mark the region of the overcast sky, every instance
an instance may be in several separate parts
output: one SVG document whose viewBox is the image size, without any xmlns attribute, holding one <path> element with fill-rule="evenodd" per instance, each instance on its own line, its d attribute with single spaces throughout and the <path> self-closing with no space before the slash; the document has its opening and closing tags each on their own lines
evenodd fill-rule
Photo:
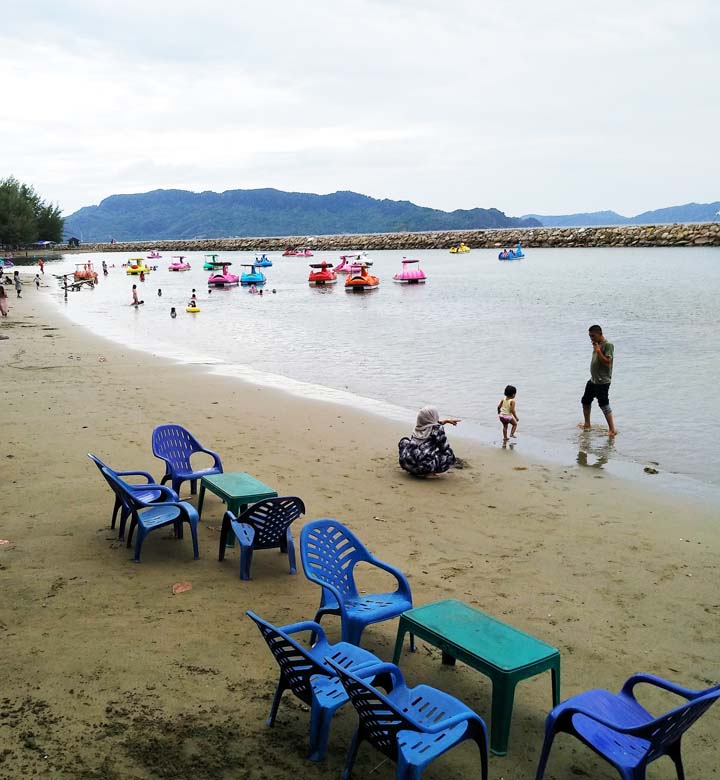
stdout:
<svg viewBox="0 0 720 780">
<path fill-rule="evenodd" d="M 274 187 L 282 190 L 321 193 L 348 190 L 444 209 L 496 207 L 513 216 L 529 213 L 554 214 L 611 209 L 627 215 L 691 201 L 720 200 L 720 3 L 716 0 L 558 0 L 494 3 L 469 0 L 283 0 L 232 4 L 222 0 L 112 0 L 4 0 L 0 38 L 0 179 L 12 174 L 69 213 L 113 194 L 174 187 L 196 191 Z"/>
</svg>

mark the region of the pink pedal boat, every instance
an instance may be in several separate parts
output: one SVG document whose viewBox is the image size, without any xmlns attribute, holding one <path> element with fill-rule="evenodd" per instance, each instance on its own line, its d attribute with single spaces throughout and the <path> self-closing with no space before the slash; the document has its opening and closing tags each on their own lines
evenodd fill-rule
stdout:
<svg viewBox="0 0 720 780">
<path fill-rule="evenodd" d="M 424 272 L 419 266 L 413 268 L 412 264 L 419 264 L 419 260 L 402 258 L 402 270 L 393 276 L 393 281 L 402 284 L 421 284 L 426 282 L 426 276 Z"/>
<path fill-rule="evenodd" d="M 356 254 L 340 255 L 340 263 L 332 269 L 337 273 L 351 273 L 351 269 L 352 265 L 361 263 L 363 258 L 367 255 L 363 254 Z"/>
<path fill-rule="evenodd" d="M 149 254 L 147 255 L 147 259 L 161 259 L 162 255 L 156 250 L 151 250 Z"/>
<path fill-rule="evenodd" d="M 173 256 L 174 262 L 170 263 L 168 270 L 177 272 L 190 270 L 191 268 L 190 264 L 184 261 L 184 256 Z"/>
<path fill-rule="evenodd" d="M 239 278 L 237 275 L 229 273 L 227 264 L 222 266 L 222 273 L 214 273 L 209 276 L 208 281 L 208 286 L 212 286 L 218 288 L 222 288 L 232 286 L 237 286 L 239 283 Z"/>
</svg>

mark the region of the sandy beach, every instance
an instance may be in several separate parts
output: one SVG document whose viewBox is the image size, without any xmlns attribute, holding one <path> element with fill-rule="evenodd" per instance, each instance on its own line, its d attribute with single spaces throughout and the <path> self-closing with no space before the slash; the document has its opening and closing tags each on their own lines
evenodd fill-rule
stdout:
<svg viewBox="0 0 720 780">
<path fill-rule="evenodd" d="M 357 717 L 348 705 L 334 717 L 326 762 L 315 765 L 306 759 L 310 713 L 286 692 L 274 730 L 265 727 L 278 669 L 245 610 L 251 609 L 277 625 L 314 617 L 319 590 L 302 575 L 288 576 L 286 559 L 272 551 L 255 554 L 251 582 L 238 580 L 238 551 L 217 562 L 222 502 L 208 493 L 200 526 L 200 560 L 193 561 L 191 543 L 160 530 L 147 537 L 140 566 L 108 526 L 114 498 L 86 454 L 92 452 L 117 469 L 145 468 L 159 479 L 164 470 L 149 446 L 152 429 L 163 422 L 179 422 L 222 457 L 226 471 L 247 471 L 285 495 L 301 496 L 308 512 L 294 527 L 296 542 L 305 520 L 333 516 L 351 527 L 375 554 L 407 573 L 416 605 L 456 597 L 560 649 L 563 699 L 595 686 L 617 691 L 631 673 L 645 670 L 695 689 L 720 681 L 719 629 L 720 524 L 716 507 L 647 490 L 591 469 L 566 468 L 523 459 L 520 453 L 460 444 L 447 432 L 467 467 L 434 480 L 413 480 L 397 467 L 397 441 L 408 429 L 348 408 L 309 401 L 174 364 L 107 342 L 68 322 L 47 297 L 26 284 L 0 328 L 0 377 L 3 445 L 0 456 L 3 508 L 0 532 L 0 643 L 3 682 L 0 715 L 0 778 L 228 780 L 232 778 L 339 777 Z M 521 683 L 517 689 L 508 756 L 490 759 L 490 778 L 534 778 L 551 700 L 549 673 Z M 490 683 L 466 665 L 441 666 L 439 651 L 420 642 L 417 654 L 404 652 L 401 665 L 409 684 L 428 683 L 460 697 L 490 724 Z M 687 778 L 718 776 L 720 707 L 709 710 L 683 740 Z M 574 739 L 560 736 L 551 755 L 547 778 L 615 778 L 613 770 Z M 425 778 L 480 776 L 476 750 L 467 742 L 428 768 Z M 367 628 L 362 644 L 386 661 L 391 659 L 397 620 Z M 395 767 L 366 745 L 361 748 L 354 777 L 393 778 Z M 652 777 L 675 778 L 672 762 L 662 758 L 650 771 Z M 656 694 L 644 700 L 656 712 L 678 700 Z M 331 640 L 339 638 L 339 620 L 328 616 L 324 622 Z M 192 582 L 192 590 L 172 596 L 173 583 Z M 368 574 L 362 585 L 370 591 L 378 581 Z"/>
</svg>

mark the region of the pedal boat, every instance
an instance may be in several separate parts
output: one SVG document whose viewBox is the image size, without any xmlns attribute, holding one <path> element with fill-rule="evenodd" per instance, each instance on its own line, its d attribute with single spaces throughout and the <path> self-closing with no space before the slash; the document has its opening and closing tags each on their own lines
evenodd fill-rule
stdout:
<svg viewBox="0 0 720 780">
<path fill-rule="evenodd" d="M 94 284 L 98 282 L 98 274 L 94 269 L 91 261 L 84 263 L 76 264 L 76 269 L 73 275 L 75 281 L 89 281 Z"/>
<path fill-rule="evenodd" d="M 237 286 L 239 282 L 238 276 L 229 272 L 227 268 L 227 264 L 223 264 L 221 273 L 211 273 L 208 279 L 208 286 L 210 287 L 223 288 L 233 286 Z"/>
<path fill-rule="evenodd" d="M 184 261 L 184 256 L 172 256 L 177 261 L 170 264 L 167 270 L 177 272 L 190 270 L 191 268 L 190 264 Z"/>
<path fill-rule="evenodd" d="M 205 260 L 203 264 L 203 270 L 216 270 L 221 269 L 225 266 L 231 265 L 231 262 L 220 261 L 216 259 L 220 256 L 217 254 L 207 254 L 203 256 L 208 259 Z"/>
<path fill-rule="evenodd" d="M 141 273 L 148 274 L 152 270 L 150 266 L 146 265 L 143 258 L 131 258 L 128 262 L 126 270 L 127 275 L 138 275 Z"/>
<path fill-rule="evenodd" d="M 295 250 L 291 249 L 287 249 L 283 254 L 283 256 L 309 257 L 313 257 L 313 253 L 308 249 L 299 249 Z"/>
<path fill-rule="evenodd" d="M 330 263 L 324 262 L 318 263 L 310 264 L 311 271 L 309 275 L 308 282 L 310 286 L 325 286 L 337 283 L 337 276 Z"/>
<path fill-rule="evenodd" d="M 498 255 L 498 260 L 509 260 L 520 259 L 525 257 L 521 246 L 521 242 L 518 242 L 517 247 L 513 250 L 503 249 Z"/>
<path fill-rule="evenodd" d="M 254 265 L 257 267 L 271 267 L 273 264 L 271 260 L 265 255 L 262 255 L 260 259 L 255 258 Z"/>
<path fill-rule="evenodd" d="M 350 273 L 351 266 L 354 264 L 362 264 L 365 253 L 357 254 L 340 255 L 340 263 L 333 269 L 337 273 Z"/>
<path fill-rule="evenodd" d="M 460 253 L 465 253 L 471 251 L 469 246 L 467 246 L 464 242 L 460 242 L 458 245 L 452 246 L 449 251 L 453 254 Z"/>
<path fill-rule="evenodd" d="M 242 267 L 252 269 L 242 273 L 240 279 L 240 284 L 243 286 L 252 286 L 250 285 L 263 286 L 266 282 L 266 278 L 262 272 L 256 269 L 255 264 L 243 264 Z"/>
<path fill-rule="evenodd" d="M 426 274 L 419 266 L 419 260 L 402 258 L 402 270 L 393 276 L 393 281 L 397 283 L 406 284 L 424 284 L 426 281 Z"/>
<path fill-rule="evenodd" d="M 378 289 L 380 281 L 378 277 L 368 273 L 368 267 L 369 263 L 356 264 L 352 264 L 349 275 L 345 282 L 345 290 L 348 292 L 366 292 Z"/>
<path fill-rule="evenodd" d="M 161 259 L 162 255 L 156 250 L 151 250 L 149 254 L 147 255 L 147 259 Z"/>
</svg>

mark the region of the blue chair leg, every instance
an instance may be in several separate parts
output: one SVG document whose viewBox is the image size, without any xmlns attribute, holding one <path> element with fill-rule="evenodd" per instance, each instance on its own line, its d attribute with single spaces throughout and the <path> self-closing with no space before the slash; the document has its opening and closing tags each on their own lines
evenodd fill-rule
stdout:
<svg viewBox="0 0 720 780">
<path fill-rule="evenodd" d="M 346 625 L 343 624 L 342 629 L 342 640 L 359 647 L 361 637 L 366 625 L 358 621 L 354 621 L 348 620 Z"/>
<path fill-rule="evenodd" d="M 115 528 L 116 523 L 116 519 L 118 511 L 122 504 L 119 498 L 116 495 L 115 502 L 111 523 L 111 530 Z"/>
<path fill-rule="evenodd" d="M 140 563 L 140 557 L 142 545 L 147 532 L 145 528 L 142 525 L 138 524 L 137 533 L 137 537 L 135 545 L 134 563 Z"/>
<path fill-rule="evenodd" d="M 675 764 L 678 780 L 685 780 L 685 776 L 684 771 L 681 754 L 681 742 L 679 739 L 670 749 L 669 747 L 667 754 Z"/>
<path fill-rule="evenodd" d="M 275 721 L 280 701 L 283 693 L 286 688 L 283 681 L 283 677 L 281 676 L 276 689 L 271 707 L 270 713 L 266 723 L 268 727 L 272 727 Z"/>
<path fill-rule="evenodd" d="M 249 580 L 253 554 L 253 549 L 252 545 L 246 545 L 241 542 L 240 559 L 240 580 Z"/>
<path fill-rule="evenodd" d="M 342 773 L 342 780 L 350 780 L 352 772 L 358 751 L 359 745 L 359 730 L 356 729 L 349 747 L 345 766 Z"/>
<path fill-rule="evenodd" d="M 199 550 L 197 534 L 197 523 L 189 523 L 190 527 L 193 547 L 194 559 L 196 561 L 199 557 Z"/>
<path fill-rule="evenodd" d="M 536 775 L 536 780 L 543 780 L 544 774 L 552 745 L 556 734 L 555 726 L 554 722 L 546 724 L 546 732 L 541 752 Z"/>
<path fill-rule="evenodd" d="M 289 571 L 291 575 L 295 575 L 297 571 L 296 566 L 296 553 L 294 543 L 291 537 L 287 543 L 287 551 L 289 562 Z"/>
<path fill-rule="evenodd" d="M 193 479 L 189 482 L 191 482 L 191 495 L 196 495 L 197 493 L 197 479 Z"/>
<path fill-rule="evenodd" d="M 313 706 L 311 713 L 310 746 L 309 760 L 317 762 L 322 761 L 326 756 L 330 727 L 334 711 L 328 708 L 317 705 Z"/>
</svg>

